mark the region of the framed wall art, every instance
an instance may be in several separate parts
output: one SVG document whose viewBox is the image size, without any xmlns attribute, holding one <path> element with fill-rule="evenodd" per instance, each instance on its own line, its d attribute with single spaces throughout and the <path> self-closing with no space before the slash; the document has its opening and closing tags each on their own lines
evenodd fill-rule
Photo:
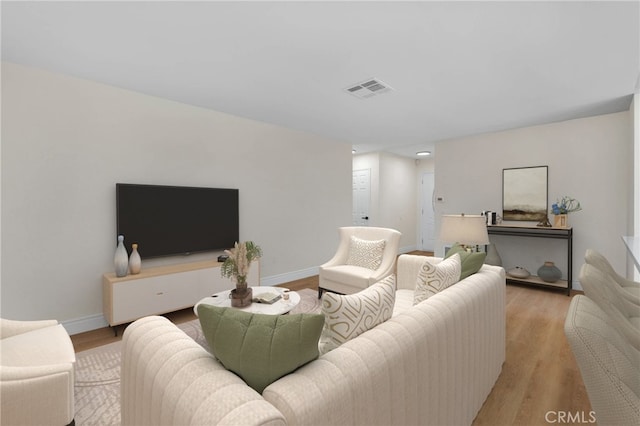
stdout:
<svg viewBox="0 0 640 426">
<path fill-rule="evenodd" d="M 503 169 L 503 220 L 508 221 L 542 221 L 547 217 L 548 205 L 547 190 L 548 192 L 548 166 L 513 168 Z"/>
</svg>

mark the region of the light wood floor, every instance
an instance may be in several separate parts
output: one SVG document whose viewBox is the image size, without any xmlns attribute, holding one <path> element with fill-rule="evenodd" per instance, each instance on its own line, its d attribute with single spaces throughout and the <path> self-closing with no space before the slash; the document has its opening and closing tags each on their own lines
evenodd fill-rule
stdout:
<svg viewBox="0 0 640 426">
<path fill-rule="evenodd" d="M 571 298 L 564 293 L 545 289 L 512 285 L 507 285 L 507 323 L 506 360 L 500 376 L 491 393 L 474 421 L 474 426 L 521 425 L 546 425 L 545 414 L 551 412 L 548 418 L 551 422 L 558 418 L 555 411 L 571 412 L 576 419 L 575 413 L 584 413 L 583 418 L 589 419 L 590 404 L 577 366 L 564 335 L 564 321 Z M 120 340 L 124 326 L 119 326 L 117 338 L 111 329 L 107 328 L 71 336 L 77 352 Z M 315 276 L 287 283 L 282 285 L 293 290 L 308 288 L 317 290 L 319 277 Z M 176 323 L 196 319 L 191 308 L 165 315 Z"/>
</svg>

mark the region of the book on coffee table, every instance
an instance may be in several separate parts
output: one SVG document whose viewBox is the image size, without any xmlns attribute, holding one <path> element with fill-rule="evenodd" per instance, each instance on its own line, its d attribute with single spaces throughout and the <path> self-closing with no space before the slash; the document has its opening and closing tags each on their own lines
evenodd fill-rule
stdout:
<svg viewBox="0 0 640 426">
<path fill-rule="evenodd" d="M 267 292 L 256 296 L 253 300 L 253 301 L 257 303 L 261 303 L 272 304 L 278 300 L 282 297 L 281 294 L 273 292 Z"/>
</svg>

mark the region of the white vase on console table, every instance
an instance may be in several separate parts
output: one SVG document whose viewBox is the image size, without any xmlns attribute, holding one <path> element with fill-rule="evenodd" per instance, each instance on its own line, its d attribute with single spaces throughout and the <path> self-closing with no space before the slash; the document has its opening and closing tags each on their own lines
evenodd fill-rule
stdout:
<svg viewBox="0 0 640 426">
<path fill-rule="evenodd" d="M 115 254 L 114 259 L 115 272 L 117 277 L 122 277 L 127 276 L 129 267 L 129 261 L 127 252 L 124 246 L 124 236 L 119 234 L 118 239 L 118 243 Z"/>
</svg>

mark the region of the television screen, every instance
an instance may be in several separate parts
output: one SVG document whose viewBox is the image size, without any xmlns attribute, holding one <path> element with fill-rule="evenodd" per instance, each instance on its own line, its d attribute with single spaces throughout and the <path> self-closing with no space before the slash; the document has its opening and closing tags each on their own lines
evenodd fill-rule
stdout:
<svg viewBox="0 0 640 426">
<path fill-rule="evenodd" d="M 232 189 L 148 185 L 116 183 L 117 235 L 124 235 L 126 248 L 131 252 L 131 244 L 137 243 L 141 258 L 147 258 L 174 255 L 181 255 L 199 252 L 226 249 L 232 247 L 239 237 L 239 190 Z"/>
</svg>

